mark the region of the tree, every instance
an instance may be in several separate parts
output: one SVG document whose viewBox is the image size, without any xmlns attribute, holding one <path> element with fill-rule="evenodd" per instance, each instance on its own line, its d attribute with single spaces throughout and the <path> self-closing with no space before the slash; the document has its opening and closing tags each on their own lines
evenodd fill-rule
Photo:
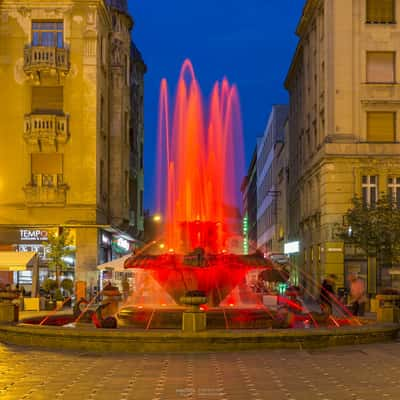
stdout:
<svg viewBox="0 0 400 400">
<path fill-rule="evenodd" d="M 73 281 L 71 279 L 67 278 L 65 278 L 61 283 L 60 287 L 70 295 L 73 291 Z"/>
<path fill-rule="evenodd" d="M 347 211 L 343 218 L 343 223 L 336 226 L 336 236 L 342 240 L 347 244 L 353 245 L 363 250 L 368 257 L 374 257 L 378 260 L 378 265 L 391 265 L 399 260 L 400 252 L 400 209 L 390 196 L 382 193 L 380 197 L 375 204 L 371 205 L 366 204 L 357 196 L 352 199 L 353 207 Z"/>
<path fill-rule="evenodd" d="M 49 260 L 48 265 L 49 269 L 55 271 L 56 275 L 57 288 L 61 287 L 60 286 L 60 276 L 61 272 L 67 269 L 68 265 L 65 260 L 65 258 L 73 254 L 75 252 L 72 248 L 72 241 L 69 230 L 64 229 L 60 234 L 53 233 L 49 233 L 48 238 L 48 243 L 44 243 L 48 250 L 47 256 Z"/>
</svg>

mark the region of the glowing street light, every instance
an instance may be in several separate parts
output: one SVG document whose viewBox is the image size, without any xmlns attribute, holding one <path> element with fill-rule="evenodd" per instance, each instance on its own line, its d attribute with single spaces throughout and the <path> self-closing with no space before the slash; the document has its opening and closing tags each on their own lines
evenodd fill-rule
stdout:
<svg viewBox="0 0 400 400">
<path fill-rule="evenodd" d="M 160 222 L 162 218 L 160 214 L 155 214 L 153 217 L 153 221 L 156 222 Z"/>
</svg>

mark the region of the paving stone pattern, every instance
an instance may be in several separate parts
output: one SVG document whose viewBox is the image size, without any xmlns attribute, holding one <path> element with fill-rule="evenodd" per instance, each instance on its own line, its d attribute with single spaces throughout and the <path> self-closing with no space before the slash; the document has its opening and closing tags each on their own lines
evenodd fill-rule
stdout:
<svg viewBox="0 0 400 400">
<path fill-rule="evenodd" d="M 279 350 L 220 353 L 154 354 L 98 354 L 46 351 L 0 345 L 0 400 L 60 400 L 64 399 L 93 400 L 263 400 L 400 400 L 400 343 L 395 343 L 336 348 L 314 351 L 297 351 Z"/>
</svg>

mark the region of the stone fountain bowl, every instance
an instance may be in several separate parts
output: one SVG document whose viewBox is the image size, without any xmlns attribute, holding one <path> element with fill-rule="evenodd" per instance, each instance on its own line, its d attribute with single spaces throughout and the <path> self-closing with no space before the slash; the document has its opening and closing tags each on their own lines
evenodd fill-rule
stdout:
<svg viewBox="0 0 400 400">
<path fill-rule="evenodd" d="M 199 306 L 203 304 L 207 303 L 207 297 L 206 297 L 204 292 L 203 291 L 193 290 L 195 291 L 190 291 L 186 292 L 185 296 L 180 297 L 180 303 L 185 305 L 194 306 Z"/>
<path fill-rule="evenodd" d="M 198 306 L 207 303 L 207 298 L 205 297 L 194 297 L 184 296 L 180 298 L 180 303 L 185 305 L 196 306 Z"/>
</svg>

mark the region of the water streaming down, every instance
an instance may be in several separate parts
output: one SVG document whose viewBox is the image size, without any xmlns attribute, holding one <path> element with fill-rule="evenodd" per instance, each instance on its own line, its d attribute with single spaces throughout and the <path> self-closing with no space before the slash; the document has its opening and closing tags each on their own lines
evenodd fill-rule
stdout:
<svg viewBox="0 0 400 400">
<path fill-rule="evenodd" d="M 292 290 L 291 296 L 275 296 L 282 307 L 270 307 L 265 304 L 263 293 L 255 293 L 254 284 L 249 277 L 251 273 L 259 275 L 261 271 L 272 270 L 279 275 L 282 282 L 288 281 L 288 273 L 258 253 L 247 255 L 242 254 L 241 222 L 240 207 L 241 202 L 240 185 L 244 172 L 243 139 L 240 106 L 237 88 L 225 78 L 214 85 L 206 107 L 191 61 L 185 60 L 180 73 L 173 104 L 171 101 L 167 81 L 162 79 L 160 89 L 159 116 L 157 147 L 157 212 L 161 214 L 165 222 L 165 230 L 162 239 L 166 252 L 162 254 L 156 252 L 133 256 L 126 261 L 125 267 L 134 269 L 136 276 L 136 289 L 130 300 L 130 304 L 122 309 L 119 315 L 122 319 L 127 318 L 143 324 L 146 329 L 157 323 L 157 327 L 168 327 L 172 320 L 179 326 L 181 317 L 175 310 L 180 306 L 182 296 L 195 291 L 203 293 L 207 300 L 203 307 L 206 311 L 211 325 L 230 327 L 254 327 L 260 322 L 258 327 L 287 327 L 304 326 L 305 321 L 316 327 L 321 324 L 337 326 L 336 320 L 310 310 Z M 315 296 L 303 286 L 298 290 L 315 301 Z M 336 307 L 338 313 L 345 314 L 341 307 Z"/>
<path fill-rule="evenodd" d="M 171 107 L 167 81 L 162 79 L 160 91 L 158 137 L 157 146 L 157 183 L 156 187 L 157 209 L 165 221 L 165 231 L 162 238 L 149 243 L 125 262 L 125 268 L 134 270 L 135 287 L 131 296 L 118 313 L 120 323 L 138 328 L 180 328 L 183 308 L 181 298 L 189 293 L 199 292 L 207 299 L 201 308 L 207 313 L 207 328 L 286 328 L 355 325 L 361 324 L 337 298 L 330 298 L 334 314 L 322 313 L 317 300 L 322 287 L 312 276 L 290 264 L 283 268 L 258 253 L 242 255 L 242 248 L 240 204 L 241 200 L 239 187 L 244 174 L 242 122 L 237 88 L 225 79 L 214 84 L 207 108 L 190 60 L 186 60 L 181 69 L 174 101 Z M 30 323 L 44 325 L 66 325 L 70 322 L 78 323 L 102 292 L 91 299 L 76 319 L 58 317 L 54 311 L 44 318 L 25 320 Z M 257 287 L 257 279 L 265 273 L 278 281 L 289 285 L 287 290 L 278 294 L 264 291 L 265 287 Z M 290 286 L 290 270 L 300 273 L 299 286 Z M 162 253 L 158 247 L 162 239 L 166 252 Z M 274 298 L 277 303 L 272 305 L 266 300 Z"/>
<path fill-rule="evenodd" d="M 166 218 L 166 235 L 165 240 L 168 247 L 178 252 L 184 252 L 197 247 L 203 247 L 207 253 L 218 253 L 224 250 L 226 236 L 234 233 L 229 221 L 238 216 L 240 200 L 240 183 L 244 173 L 243 141 L 241 115 L 237 88 L 225 79 L 220 83 L 215 84 L 211 94 L 208 110 L 204 106 L 203 97 L 191 63 L 187 59 L 182 67 L 176 91 L 174 107 L 170 107 L 167 82 L 162 80 L 160 94 L 157 160 L 157 210 Z M 202 229 L 196 230 L 192 225 L 201 222 Z"/>
</svg>

